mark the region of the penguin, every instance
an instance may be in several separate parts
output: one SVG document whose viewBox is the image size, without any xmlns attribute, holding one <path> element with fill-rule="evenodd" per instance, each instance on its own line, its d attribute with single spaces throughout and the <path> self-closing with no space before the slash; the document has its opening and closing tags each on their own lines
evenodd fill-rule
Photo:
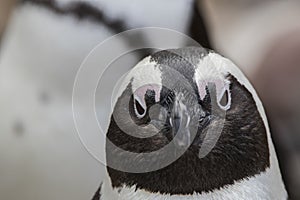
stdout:
<svg viewBox="0 0 300 200">
<path fill-rule="evenodd" d="M 159 51 L 143 59 L 129 72 L 119 90 L 118 96 L 115 100 L 113 109 L 106 135 L 106 177 L 92 200 L 196 200 L 286 200 L 288 196 L 282 179 L 265 112 L 262 104 L 255 90 L 245 76 L 233 62 L 213 51 L 200 47 L 186 47 Z"/>
</svg>

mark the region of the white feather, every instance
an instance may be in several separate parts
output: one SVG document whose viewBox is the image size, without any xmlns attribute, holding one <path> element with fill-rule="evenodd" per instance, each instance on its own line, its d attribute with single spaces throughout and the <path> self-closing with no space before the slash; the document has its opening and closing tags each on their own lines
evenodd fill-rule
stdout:
<svg viewBox="0 0 300 200">
<path fill-rule="evenodd" d="M 140 61 L 132 70 L 129 71 L 129 72 L 122 81 L 122 83 L 118 89 L 117 87 L 117 94 L 113 100 L 113 101 L 112 105 L 114 106 L 118 97 L 120 97 L 122 93 L 131 82 L 132 91 L 136 91 L 139 88 L 148 84 L 154 84 L 158 86 L 160 91 L 162 87 L 161 71 L 160 70 L 156 65 L 157 63 L 153 61 L 151 61 L 151 57 L 149 56 Z"/>
</svg>

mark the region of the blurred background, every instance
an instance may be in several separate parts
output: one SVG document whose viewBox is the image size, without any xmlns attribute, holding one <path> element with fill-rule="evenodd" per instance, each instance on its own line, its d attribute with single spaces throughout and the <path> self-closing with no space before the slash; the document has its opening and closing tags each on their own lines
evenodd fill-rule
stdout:
<svg viewBox="0 0 300 200">
<path fill-rule="evenodd" d="M 267 113 L 284 180 L 291 199 L 300 199 L 300 40 L 300 0 L 278 1 L 256 0 L 249 1 L 233 0 L 186 0 L 153 0 L 149 1 L 131 0 L 17 0 L 0 0 L 0 7 L 0 200 L 29 200 L 36 199 L 51 200 L 55 199 L 72 200 L 90 199 L 99 185 L 102 176 L 101 171 L 102 166 L 86 151 L 77 135 L 72 114 L 72 89 L 76 73 L 85 57 L 98 44 L 113 35 L 132 28 L 152 26 L 172 29 L 188 35 L 204 46 L 213 49 L 234 61 L 244 72 L 253 84 L 262 100 Z M 129 68 L 148 52 L 132 54 L 122 64 Z M 139 35 L 137 39 L 151 45 L 151 36 Z M 104 121 L 108 111 L 100 107 L 98 114 Z M 134 41 L 123 41 L 124 45 L 131 45 Z M 183 47 L 186 41 L 177 41 Z"/>
</svg>

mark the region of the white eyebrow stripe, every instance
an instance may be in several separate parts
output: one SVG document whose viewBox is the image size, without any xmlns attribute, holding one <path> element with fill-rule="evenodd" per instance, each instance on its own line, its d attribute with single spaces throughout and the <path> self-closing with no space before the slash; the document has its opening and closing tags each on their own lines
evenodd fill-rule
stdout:
<svg viewBox="0 0 300 200">
<path fill-rule="evenodd" d="M 145 95 L 148 90 L 151 90 L 155 92 L 155 101 L 158 102 L 160 101 L 160 92 L 162 87 L 160 85 L 156 84 L 148 84 L 139 88 L 135 91 L 134 90 L 134 95 L 138 100 L 140 104 L 144 106 L 144 107 L 146 110 Z"/>
<path fill-rule="evenodd" d="M 212 79 L 202 80 L 198 80 L 198 85 L 197 83 L 198 90 L 201 100 L 207 95 L 206 87 L 207 87 L 209 83 L 214 83 L 216 87 L 217 97 L 218 100 L 220 100 L 224 91 L 228 89 L 229 87 L 229 85 L 227 81 L 223 78 L 224 79 Z"/>
<path fill-rule="evenodd" d="M 194 79 L 194 80 L 197 84 L 199 87 L 200 81 L 210 80 L 224 80 L 228 74 L 228 70 L 227 72 L 226 67 L 224 64 L 217 63 L 215 62 L 214 53 L 209 53 L 208 55 L 202 58 L 200 58 L 195 70 Z"/>
<path fill-rule="evenodd" d="M 120 97 L 125 90 L 127 86 L 131 83 L 132 88 L 132 92 L 134 92 L 143 87 L 147 85 L 155 85 L 154 89 L 157 94 L 159 94 L 159 96 L 156 96 L 156 100 L 160 100 L 157 98 L 160 98 L 160 92 L 162 88 L 162 79 L 161 75 L 162 73 L 160 69 L 155 61 L 151 61 L 151 56 L 148 56 L 141 61 L 134 67 L 128 73 L 122 82 L 122 84 L 118 90 L 116 97 L 113 102 L 113 108 L 115 104 L 118 97 Z"/>
<path fill-rule="evenodd" d="M 212 56 L 212 53 L 209 53 L 209 54 L 202 58 L 200 58 L 195 70 L 194 79 L 198 88 L 199 96 L 202 101 L 207 94 L 206 87 L 207 86 L 209 82 L 213 82 L 216 86 L 217 94 L 217 99 L 220 100 L 221 98 L 221 94 L 225 88 L 230 83 L 226 78 L 227 75 L 226 70 L 223 65 L 216 65 Z"/>
<path fill-rule="evenodd" d="M 197 84 L 199 95 L 201 100 L 203 100 L 207 94 L 206 87 L 207 86 L 206 82 L 199 82 L 201 83 Z"/>
</svg>

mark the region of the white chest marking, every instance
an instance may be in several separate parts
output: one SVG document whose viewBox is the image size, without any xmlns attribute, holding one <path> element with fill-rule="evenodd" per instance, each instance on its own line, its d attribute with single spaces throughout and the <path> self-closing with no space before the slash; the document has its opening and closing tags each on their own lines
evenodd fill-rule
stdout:
<svg viewBox="0 0 300 200">
<path fill-rule="evenodd" d="M 277 181 L 276 175 L 274 178 L 274 170 L 269 168 L 267 171 L 253 177 L 239 181 L 235 182 L 235 184 L 226 186 L 219 190 L 215 190 L 212 192 L 199 194 L 187 195 L 171 195 L 155 193 L 151 193 L 144 190 L 138 190 L 134 187 L 129 188 L 124 186 L 124 187 L 112 190 L 110 186 L 110 182 L 104 183 L 101 193 L 102 195 L 102 200 L 285 200 L 287 196 L 286 192 L 282 188 L 282 183 Z"/>
</svg>

